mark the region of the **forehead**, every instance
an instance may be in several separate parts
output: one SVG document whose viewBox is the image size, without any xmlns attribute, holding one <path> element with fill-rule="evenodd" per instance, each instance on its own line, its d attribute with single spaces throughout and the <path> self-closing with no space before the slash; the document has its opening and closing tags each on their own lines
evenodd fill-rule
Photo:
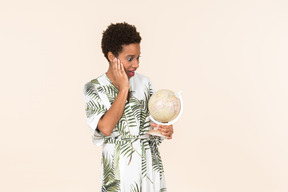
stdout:
<svg viewBox="0 0 288 192">
<path fill-rule="evenodd" d="M 138 43 L 132 43 L 134 44 L 125 45 L 121 46 L 123 47 L 121 54 L 130 55 L 139 55 L 140 53 L 140 44 Z"/>
</svg>

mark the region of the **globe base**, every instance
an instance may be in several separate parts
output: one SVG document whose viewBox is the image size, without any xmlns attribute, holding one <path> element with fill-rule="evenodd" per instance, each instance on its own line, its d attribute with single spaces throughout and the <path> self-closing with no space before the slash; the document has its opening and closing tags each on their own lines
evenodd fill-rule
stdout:
<svg viewBox="0 0 288 192">
<path fill-rule="evenodd" d="M 151 129 L 147 134 L 160 137 L 165 138 L 166 138 L 166 137 L 162 135 L 160 131 L 158 130 Z"/>
</svg>

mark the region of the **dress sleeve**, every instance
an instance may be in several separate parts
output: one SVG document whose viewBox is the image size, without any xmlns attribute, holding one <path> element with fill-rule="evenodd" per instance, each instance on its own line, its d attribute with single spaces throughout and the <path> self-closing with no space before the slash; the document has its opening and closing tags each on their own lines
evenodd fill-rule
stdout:
<svg viewBox="0 0 288 192">
<path fill-rule="evenodd" d="M 86 112 L 87 122 L 91 130 L 93 143 L 98 146 L 102 145 L 104 141 L 104 136 L 97 127 L 99 121 L 101 117 L 105 114 L 107 110 L 96 89 L 94 85 L 90 82 L 86 84 L 85 85 L 83 91 L 84 98 L 85 102 L 85 110 Z"/>
<path fill-rule="evenodd" d="M 150 79 L 148 79 L 149 93 L 149 98 L 152 96 L 155 91 L 154 92 L 154 88 L 152 84 Z"/>
</svg>

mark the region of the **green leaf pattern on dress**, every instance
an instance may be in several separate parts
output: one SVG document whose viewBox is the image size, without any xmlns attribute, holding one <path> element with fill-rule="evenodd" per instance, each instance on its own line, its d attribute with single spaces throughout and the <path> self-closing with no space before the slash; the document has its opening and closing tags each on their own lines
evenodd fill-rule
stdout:
<svg viewBox="0 0 288 192">
<path fill-rule="evenodd" d="M 102 152 L 102 162 L 101 191 L 141 192 L 145 189 L 148 191 L 166 191 L 164 175 L 164 171 L 160 154 L 157 146 L 162 142 L 162 138 L 151 136 L 148 139 L 146 134 L 150 128 L 150 123 L 148 107 L 148 102 L 150 97 L 153 93 L 153 89 L 149 79 L 142 75 L 136 74 L 130 81 L 129 102 L 126 103 L 123 114 L 113 131 L 117 136 L 113 137 L 105 136 L 100 133 L 104 140 Z M 91 118 L 100 119 L 97 115 L 102 116 L 108 110 L 105 106 L 99 94 L 107 98 L 106 102 L 112 105 L 118 93 L 118 89 L 111 83 L 105 74 L 87 83 L 84 88 L 84 95 L 86 98 L 86 114 L 88 119 Z M 91 121 L 92 123 L 97 125 L 97 122 Z M 96 131 L 101 132 L 95 127 Z M 134 77 L 135 82 L 132 81 Z"/>
</svg>

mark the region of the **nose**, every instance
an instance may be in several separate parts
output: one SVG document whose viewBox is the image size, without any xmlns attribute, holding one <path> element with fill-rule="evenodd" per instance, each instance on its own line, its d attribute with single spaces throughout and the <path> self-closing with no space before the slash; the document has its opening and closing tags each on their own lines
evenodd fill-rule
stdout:
<svg viewBox="0 0 288 192">
<path fill-rule="evenodd" d="M 132 67 L 137 69 L 139 66 L 139 60 L 138 60 L 134 62 L 133 61 Z"/>
</svg>

